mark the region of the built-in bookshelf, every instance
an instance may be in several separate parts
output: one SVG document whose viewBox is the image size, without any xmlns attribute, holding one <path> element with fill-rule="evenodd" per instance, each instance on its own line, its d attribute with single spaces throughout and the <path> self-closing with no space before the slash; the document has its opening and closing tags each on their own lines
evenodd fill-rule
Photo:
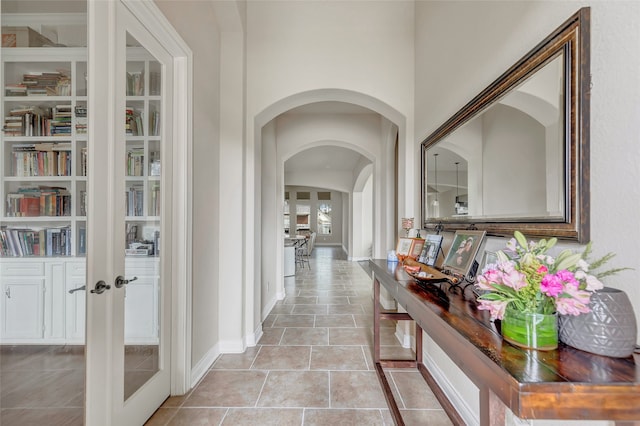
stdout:
<svg viewBox="0 0 640 426">
<path fill-rule="evenodd" d="M 86 116 L 87 94 L 86 77 L 87 65 L 85 48 L 48 47 L 44 48 L 17 48 L 2 50 L 3 95 L 1 104 L 3 124 L 0 169 L 2 180 L 0 195 L 2 199 L 0 233 L 0 257 L 48 256 L 52 257 L 80 255 L 80 229 L 86 229 L 86 216 L 80 215 L 79 194 L 86 191 Z M 80 121 L 76 115 L 84 111 L 84 119 Z"/>
<path fill-rule="evenodd" d="M 87 179 L 88 169 L 87 128 L 87 68 L 85 48 L 49 47 L 3 49 L 2 56 L 3 97 L 1 102 L 3 127 L 0 155 L 0 199 L 0 257 L 53 256 L 83 256 L 86 252 Z M 161 67 L 144 49 L 132 47 L 127 51 L 126 108 L 123 112 L 126 145 L 125 172 L 126 191 L 123 195 L 126 202 L 127 242 L 157 244 L 160 221 L 160 205 L 161 143 L 160 132 L 161 92 Z"/>
</svg>

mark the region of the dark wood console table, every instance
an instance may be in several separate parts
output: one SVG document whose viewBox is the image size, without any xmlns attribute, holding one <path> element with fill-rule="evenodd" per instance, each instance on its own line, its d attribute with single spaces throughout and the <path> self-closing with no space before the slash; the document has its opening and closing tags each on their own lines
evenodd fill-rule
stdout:
<svg viewBox="0 0 640 426">
<path fill-rule="evenodd" d="M 454 423 L 463 424 L 462 419 L 437 385 L 422 362 L 422 329 L 437 343 L 480 390 L 480 424 L 485 425 L 504 425 L 506 408 L 522 419 L 616 420 L 616 425 L 640 425 L 640 356 L 635 355 L 622 359 L 595 355 L 560 344 L 556 351 L 537 351 L 518 348 L 504 341 L 494 323 L 489 320 L 488 311 L 477 311 L 475 298 L 469 287 L 465 292 L 460 288 L 451 289 L 447 283 L 430 285 L 420 284 L 407 274 L 399 264 L 380 260 L 371 260 L 374 289 L 374 363 L 394 421 L 399 425 L 404 425 L 382 368 L 416 367 L 425 378 Z M 384 360 L 380 358 L 380 319 L 413 320 L 416 324 L 416 360 Z M 379 303 L 381 285 L 407 313 L 382 311 Z"/>
</svg>

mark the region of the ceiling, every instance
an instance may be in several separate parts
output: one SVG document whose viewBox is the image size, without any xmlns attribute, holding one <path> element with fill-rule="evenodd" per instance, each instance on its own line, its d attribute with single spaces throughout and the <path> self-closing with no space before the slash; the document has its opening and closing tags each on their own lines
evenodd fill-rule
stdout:
<svg viewBox="0 0 640 426">
<path fill-rule="evenodd" d="M 308 149 L 293 156 L 285 162 L 285 172 L 297 172 L 314 170 L 353 171 L 363 156 L 355 151 L 345 148 L 333 146 L 322 146 Z"/>
<path fill-rule="evenodd" d="M 313 170 L 353 171 L 364 156 L 350 149 L 334 146 L 322 146 L 308 149 L 293 156 L 285 162 L 285 172 L 297 172 Z M 343 102 L 329 101 L 322 101 L 308 104 L 294 108 L 282 115 L 321 114 L 319 115 L 334 114 L 378 114 L 370 109 L 353 104 Z"/>
</svg>

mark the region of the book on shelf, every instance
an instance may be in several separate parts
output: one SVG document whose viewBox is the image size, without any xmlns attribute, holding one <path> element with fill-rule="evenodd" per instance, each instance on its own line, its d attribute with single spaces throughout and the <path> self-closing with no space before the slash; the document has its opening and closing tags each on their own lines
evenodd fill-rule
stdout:
<svg viewBox="0 0 640 426">
<path fill-rule="evenodd" d="M 144 147 L 140 146 L 130 147 L 127 152 L 127 166 L 127 176 L 143 176 L 144 166 Z"/>
<path fill-rule="evenodd" d="M 144 136 L 144 131 L 142 117 L 142 113 L 131 107 L 126 107 L 125 116 L 125 131 L 127 136 Z"/>
<path fill-rule="evenodd" d="M 65 143 L 46 143 L 16 144 L 12 145 L 12 150 L 10 155 L 11 165 L 11 176 L 20 177 L 55 176 L 71 176 L 71 142 Z"/>
<path fill-rule="evenodd" d="M 127 87 L 126 96 L 140 96 L 144 95 L 144 71 L 138 72 L 127 72 Z"/>
<path fill-rule="evenodd" d="M 75 126 L 76 134 L 87 134 L 87 107 L 79 105 L 74 108 L 75 116 Z"/>
<path fill-rule="evenodd" d="M 143 200 L 144 193 L 142 185 L 132 185 L 126 193 L 126 200 L 127 216 L 143 216 L 144 198 Z"/>
<path fill-rule="evenodd" d="M 71 216 L 71 196 L 67 189 L 63 187 L 38 186 L 40 187 L 23 187 L 14 192 L 6 194 L 6 208 L 5 215 L 8 217 L 57 216 Z M 36 214 L 35 199 L 38 199 L 38 209 Z"/>
<path fill-rule="evenodd" d="M 71 82 L 69 77 L 69 73 L 66 69 L 60 71 L 38 72 L 32 72 L 22 75 L 22 81 L 18 82 L 5 84 L 5 96 L 71 96 Z"/>
<path fill-rule="evenodd" d="M 48 256 L 71 256 L 71 228 L 68 226 L 53 228 L 55 227 L 41 228 L 17 228 L 4 226 L 0 228 L 0 256 L 5 257 Z"/>
</svg>

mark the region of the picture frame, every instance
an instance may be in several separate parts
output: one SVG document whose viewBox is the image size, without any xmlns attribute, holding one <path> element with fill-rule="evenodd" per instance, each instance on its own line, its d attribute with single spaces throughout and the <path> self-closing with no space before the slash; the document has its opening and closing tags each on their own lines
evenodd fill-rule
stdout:
<svg viewBox="0 0 640 426">
<path fill-rule="evenodd" d="M 414 260 L 418 259 L 423 249 L 425 242 L 425 240 L 421 238 L 413 238 L 413 240 L 410 252 L 411 253 L 407 256 Z"/>
<path fill-rule="evenodd" d="M 483 241 L 486 231 L 468 230 L 458 230 L 455 234 L 451 245 L 443 264 L 443 269 L 449 269 L 454 273 L 462 276 L 466 276 L 471 268 L 480 247 Z"/>
<path fill-rule="evenodd" d="M 422 250 L 421 254 L 418 260 L 419 262 L 429 266 L 435 266 L 441 247 L 443 239 L 443 236 L 438 234 L 428 234 L 425 238 L 425 243 Z"/>
<path fill-rule="evenodd" d="M 396 249 L 396 254 L 399 260 L 402 260 L 410 254 L 411 252 L 413 242 L 413 238 L 399 237 Z"/>
<path fill-rule="evenodd" d="M 399 260 L 402 261 L 406 258 L 411 258 L 417 260 L 421 253 L 424 245 L 425 239 L 419 238 L 399 237 L 396 249 L 396 255 Z"/>
<path fill-rule="evenodd" d="M 479 274 L 483 272 L 487 265 L 494 264 L 497 262 L 498 258 L 497 253 L 492 251 L 489 251 L 485 250 L 483 254 L 479 269 L 478 268 Z"/>
</svg>

